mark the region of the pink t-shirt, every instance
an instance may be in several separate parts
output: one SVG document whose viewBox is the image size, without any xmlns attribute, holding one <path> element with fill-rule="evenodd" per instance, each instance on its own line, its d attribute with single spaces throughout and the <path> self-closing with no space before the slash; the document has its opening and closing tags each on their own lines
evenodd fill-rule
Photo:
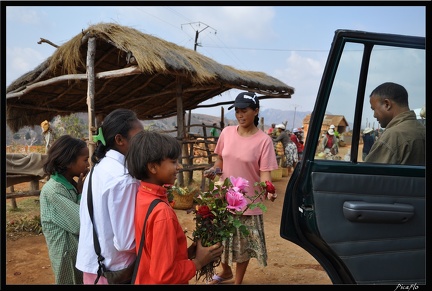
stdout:
<svg viewBox="0 0 432 291">
<path fill-rule="evenodd" d="M 259 130 L 254 135 L 246 137 L 240 136 L 237 131 L 238 126 L 229 126 L 224 128 L 221 133 L 214 152 L 223 157 L 223 172 L 219 179 L 223 180 L 229 176 L 241 177 L 249 181 L 249 187 L 247 191 L 247 196 L 254 196 L 255 192 L 253 188 L 255 182 L 260 182 L 260 171 L 270 171 L 278 168 L 275 151 L 271 137 L 261 130 Z M 258 207 L 252 210 L 248 210 L 243 214 L 248 215 L 255 215 L 262 214 L 262 210 Z"/>
</svg>

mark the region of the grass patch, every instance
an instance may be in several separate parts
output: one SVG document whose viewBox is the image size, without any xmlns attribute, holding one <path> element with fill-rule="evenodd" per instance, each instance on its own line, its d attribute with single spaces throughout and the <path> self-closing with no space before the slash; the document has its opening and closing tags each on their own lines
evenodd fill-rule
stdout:
<svg viewBox="0 0 432 291">
<path fill-rule="evenodd" d="M 37 234 L 41 234 L 42 233 L 42 229 L 40 217 L 39 215 L 35 215 L 37 216 L 30 217 L 24 216 L 16 220 L 9 220 L 6 224 L 6 233 L 10 234 L 13 233 L 25 232 L 29 232 Z"/>
<path fill-rule="evenodd" d="M 41 234 L 42 230 L 40 219 L 40 208 L 39 199 L 34 197 L 26 197 L 24 198 L 17 198 L 16 200 L 17 208 L 12 208 L 10 199 L 7 199 L 8 205 L 7 204 L 6 221 L 6 232 L 9 236 L 15 233 L 30 232 L 30 233 Z"/>
</svg>

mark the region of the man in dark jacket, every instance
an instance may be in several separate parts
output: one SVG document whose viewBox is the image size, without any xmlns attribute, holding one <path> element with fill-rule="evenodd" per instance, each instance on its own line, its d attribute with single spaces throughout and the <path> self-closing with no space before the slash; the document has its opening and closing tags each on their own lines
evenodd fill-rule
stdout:
<svg viewBox="0 0 432 291">
<path fill-rule="evenodd" d="M 425 139 L 426 133 L 425 126 L 418 121 L 415 112 L 408 107 L 408 93 L 404 87 L 395 83 L 388 82 L 380 85 L 371 92 L 370 97 L 370 102 L 371 108 L 374 112 L 374 116 L 380 124 L 381 127 L 385 129 L 381 136 L 374 143 L 369 153 L 365 158 L 365 162 L 380 163 L 417 165 L 425 165 Z"/>
</svg>

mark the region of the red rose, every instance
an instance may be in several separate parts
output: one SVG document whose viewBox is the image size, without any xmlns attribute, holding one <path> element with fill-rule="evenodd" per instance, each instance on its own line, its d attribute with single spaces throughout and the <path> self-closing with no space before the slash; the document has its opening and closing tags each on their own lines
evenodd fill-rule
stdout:
<svg viewBox="0 0 432 291">
<path fill-rule="evenodd" d="M 276 191 L 275 187 L 274 186 L 270 181 L 267 181 L 265 182 L 266 186 L 266 190 L 269 194 L 270 193 L 274 194 Z"/>
<path fill-rule="evenodd" d="M 213 213 L 212 213 L 207 205 L 201 205 L 198 209 L 197 211 L 200 216 L 204 219 L 206 218 L 210 218 L 213 219 L 214 217 Z"/>
</svg>

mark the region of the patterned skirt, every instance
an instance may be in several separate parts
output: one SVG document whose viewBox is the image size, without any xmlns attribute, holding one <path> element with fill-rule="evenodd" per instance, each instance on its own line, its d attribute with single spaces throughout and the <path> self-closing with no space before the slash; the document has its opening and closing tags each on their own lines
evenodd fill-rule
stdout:
<svg viewBox="0 0 432 291">
<path fill-rule="evenodd" d="M 289 142 L 284 151 L 285 152 L 285 156 L 284 167 L 292 167 L 299 161 L 297 148 L 295 144 L 293 142 Z"/>
<path fill-rule="evenodd" d="M 248 228 L 249 234 L 245 236 L 237 229 L 228 240 L 223 241 L 224 250 L 220 261 L 231 266 L 233 262 L 241 263 L 249 260 L 252 258 L 256 258 L 259 265 L 264 267 L 267 266 L 267 254 L 264 231 L 263 215 L 244 215 L 240 217 L 240 221 Z"/>
</svg>

